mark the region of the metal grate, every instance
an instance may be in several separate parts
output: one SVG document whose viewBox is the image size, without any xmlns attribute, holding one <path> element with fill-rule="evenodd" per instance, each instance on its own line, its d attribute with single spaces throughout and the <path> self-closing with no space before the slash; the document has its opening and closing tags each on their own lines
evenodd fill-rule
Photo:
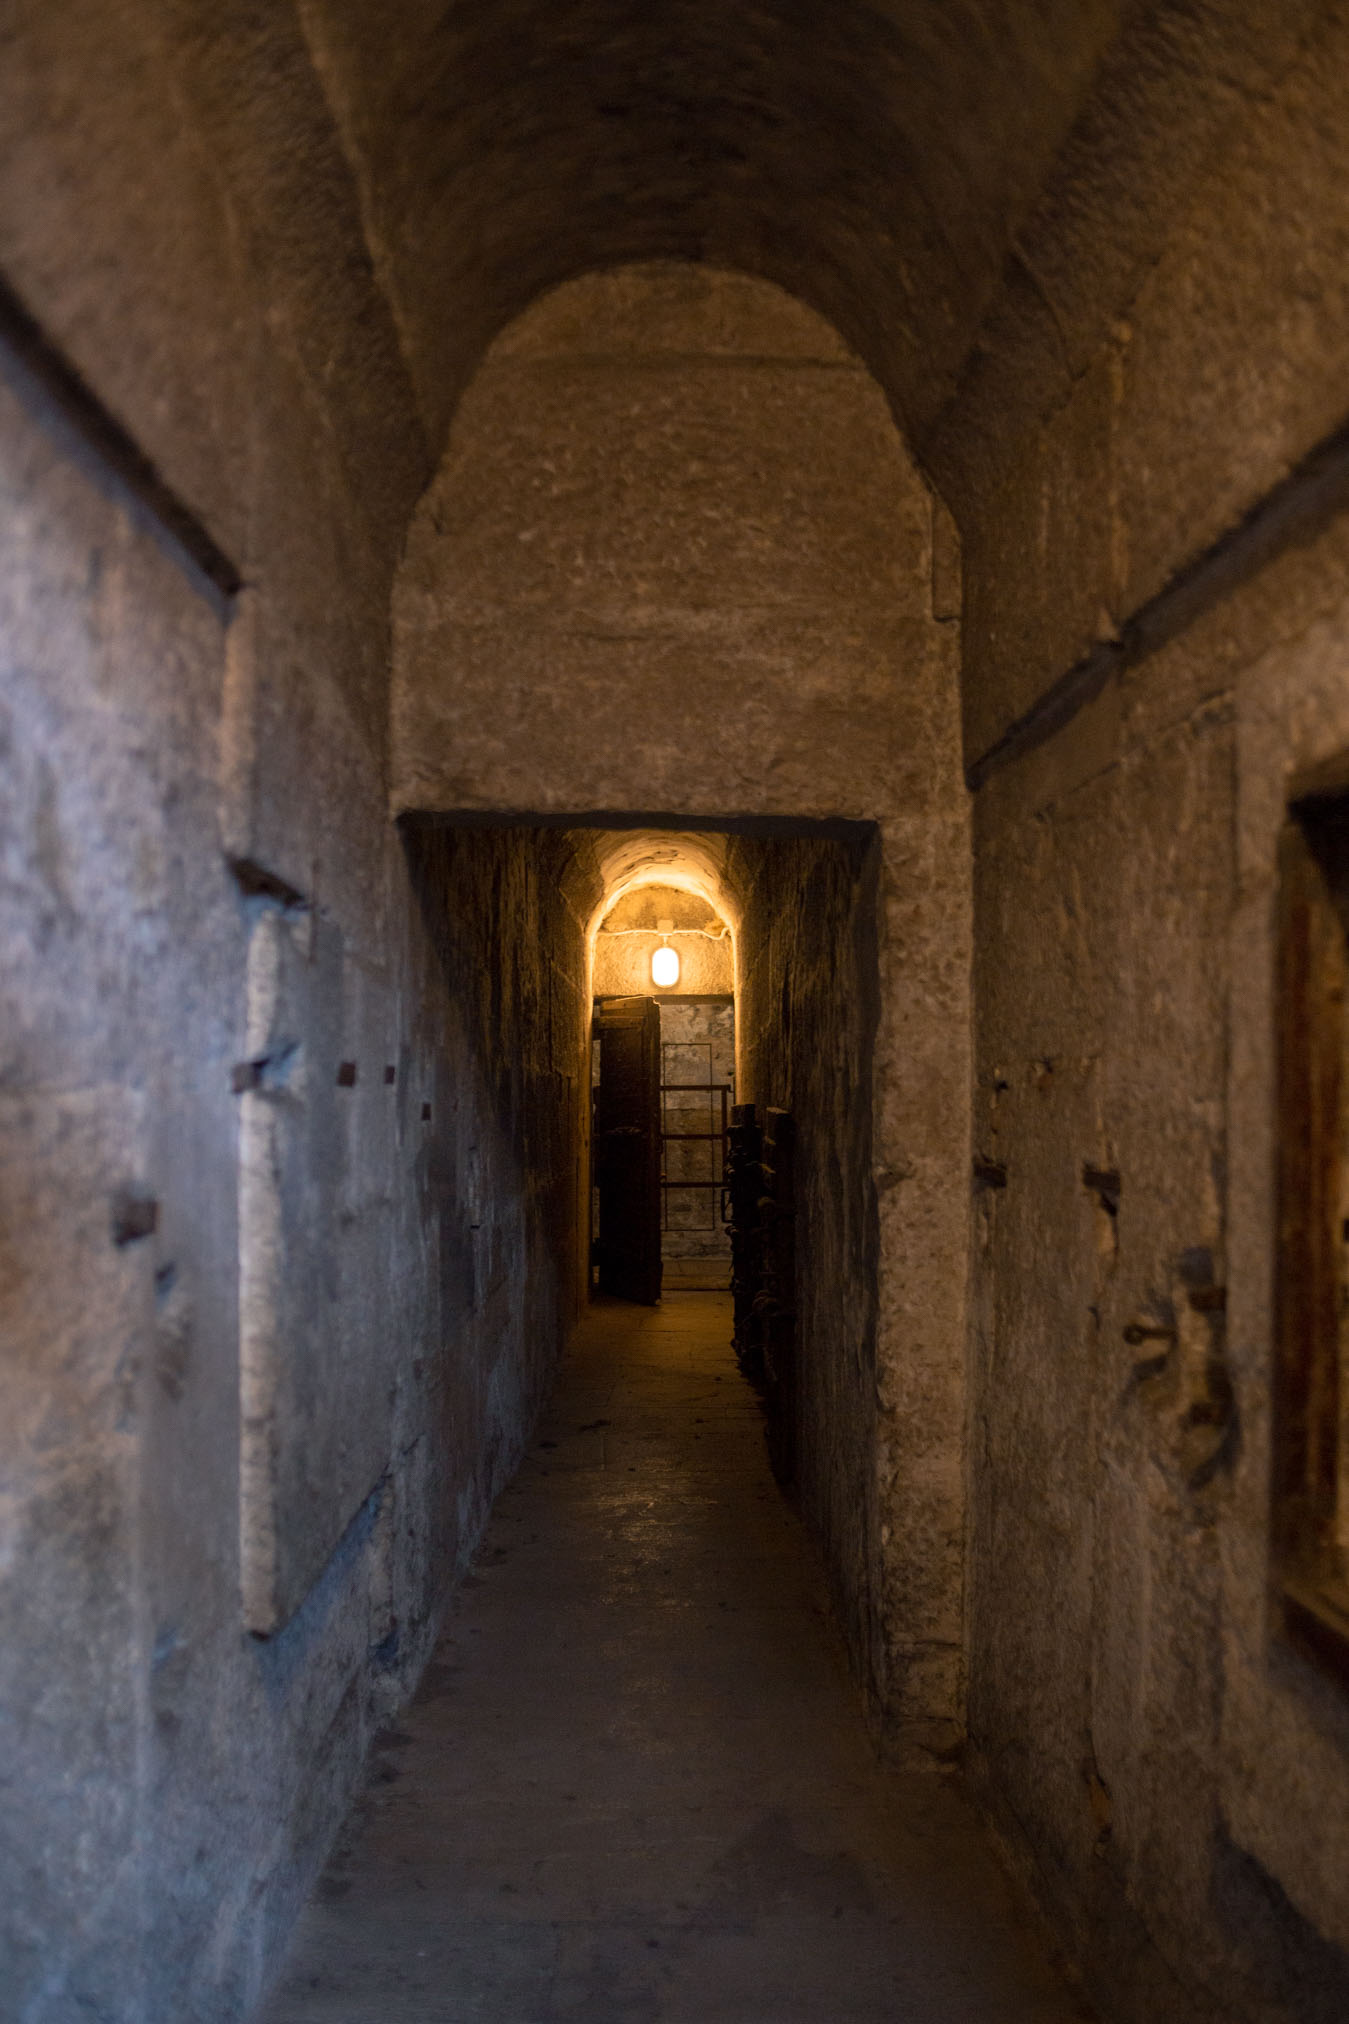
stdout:
<svg viewBox="0 0 1349 2024">
<path fill-rule="evenodd" d="M 729 1082 L 712 1080 L 712 1041 L 664 1042 L 663 1047 L 661 1096 L 662 1230 L 719 1231 L 722 1223 L 720 1197 L 725 1185 L 727 1134 L 734 1086 Z"/>
</svg>

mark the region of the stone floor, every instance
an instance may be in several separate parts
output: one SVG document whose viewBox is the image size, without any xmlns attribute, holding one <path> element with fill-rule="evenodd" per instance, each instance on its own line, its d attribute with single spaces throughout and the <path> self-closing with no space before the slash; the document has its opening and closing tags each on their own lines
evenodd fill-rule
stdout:
<svg viewBox="0 0 1349 2024">
<path fill-rule="evenodd" d="M 729 1290 L 731 1275 L 730 1257 L 728 1250 L 723 1253 L 706 1256 L 664 1256 L 662 1264 L 662 1286 L 665 1293 L 696 1291 Z"/>
<path fill-rule="evenodd" d="M 415 1704 L 375 1752 L 369 1782 L 308 1912 L 266 2024 L 942 2024 L 1064 2024 L 1087 2015 L 1053 1970 L 1041 1933 L 1017 1903 L 958 1793 L 942 1775 L 882 1770 L 871 1752 L 809 1550 L 767 1471 L 757 1409 L 728 1352 L 729 1300 L 721 1294 L 674 1294 L 655 1310 L 603 1304 L 579 1333 L 550 1414 L 518 1479 L 506 1494 Z"/>
</svg>

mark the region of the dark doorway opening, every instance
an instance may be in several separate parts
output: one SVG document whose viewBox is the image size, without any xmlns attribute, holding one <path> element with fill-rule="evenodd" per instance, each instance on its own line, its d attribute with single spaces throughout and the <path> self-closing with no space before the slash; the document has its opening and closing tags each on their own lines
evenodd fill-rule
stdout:
<svg viewBox="0 0 1349 2024">
<path fill-rule="evenodd" d="M 732 1263 L 726 1178 L 731 1115 L 736 1099 L 734 998 L 729 994 L 701 996 L 600 998 L 595 1003 L 592 1058 L 593 1133 L 592 1283 L 599 1292 L 651 1303 L 665 1291 L 729 1291 Z"/>
<path fill-rule="evenodd" d="M 594 1099 L 593 1154 L 597 1206 L 594 1251 L 599 1291 L 616 1297 L 652 1305 L 660 1298 L 662 1279 L 661 1237 L 662 1073 L 660 1009 L 650 997 L 605 1000 L 596 1007 L 594 1028 L 598 1071 Z"/>
</svg>

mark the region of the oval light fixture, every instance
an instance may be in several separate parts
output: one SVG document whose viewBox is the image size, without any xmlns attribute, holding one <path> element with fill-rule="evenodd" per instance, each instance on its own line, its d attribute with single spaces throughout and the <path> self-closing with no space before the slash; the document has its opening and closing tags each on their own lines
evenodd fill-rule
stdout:
<svg viewBox="0 0 1349 2024">
<path fill-rule="evenodd" d="M 651 975 L 653 984 L 660 988 L 669 988 L 678 983 L 680 972 L 680 960 L 678 952 L 664 942 L 651 952 Z"/>
</svg>

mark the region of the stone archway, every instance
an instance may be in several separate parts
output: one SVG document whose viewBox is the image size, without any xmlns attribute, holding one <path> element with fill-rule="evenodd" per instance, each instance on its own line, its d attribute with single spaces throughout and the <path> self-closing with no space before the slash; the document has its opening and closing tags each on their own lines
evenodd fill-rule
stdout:
<svg viewBox="0 0 1349 2024">
<path fill-rule="evenodd" d="M 607 815 L 649 813 L 652 827 L 815 821 L 876 825 L 877 1009 L 869 1101 L 878 1274 L 873 1394 L 867 1518 L 858 1539 L 834 1556 L 847 1603 L 860 1665 L 886 1722 L 907 1736 L 943 1746 L 962 1723 L 966 1258 L 969 1173 L 969 834 L 960 760 L 949 524 L 900 439 L 880 389 L 827 323 L 774 286 L 735 274 L 665 263 L 587 275 L 543 297 L 492 345 L 459 408 L 441 468 L 415 516 L 396 592 L 391 799 L 396 815 L 521 814 L 604 825 Z"/>
</svg>

